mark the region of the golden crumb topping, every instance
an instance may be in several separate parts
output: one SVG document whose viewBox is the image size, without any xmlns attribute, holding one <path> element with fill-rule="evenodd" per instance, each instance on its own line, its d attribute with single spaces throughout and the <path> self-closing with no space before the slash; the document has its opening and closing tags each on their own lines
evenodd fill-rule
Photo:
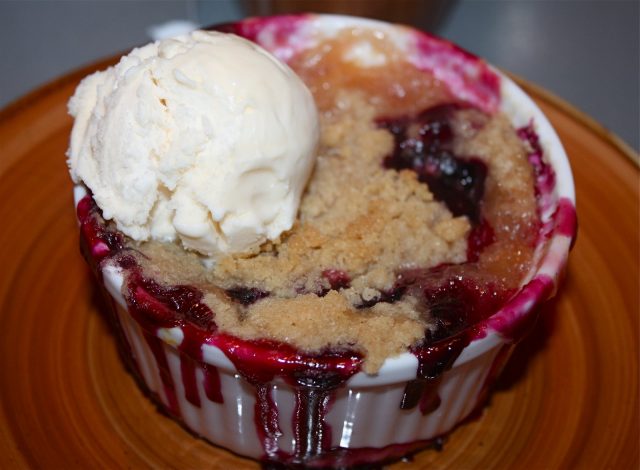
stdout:
<svg viewBox="0 0 640 470">
<path fill-rule="evenodd" d="M 197 255 L 185 251 L 176 245 L 151 242 L 136 245 L 137 257 L 146 275 L 166 284 L 189 284 L 203 291 L 220 330 L 246 339 L 264 338 L 286 342 L 307 351 L 319 351 L 331 347 L 352 347 L 365 353 L 364 371 L 375 373 L 386 358 L 401 353 L 436 327 L 429 310 L 410 294 L 387 301 L 401 272 L 467 262 L 468 239 L 472 226 L 466 216 L 454 217 L 444 203 L 435 200 L 427 185 L 411 170 L 385 169 L 383 159 L 394 150 L 394 135 L 376 124 L 376 119 L 390 116 L 395 111 L 414 115 L 426 108 L 452 100 L 445 87 L 433 78 L 397 59 L 386 64 L 386 75 L 339 62 L 342 37 L 298 58 L 292 65 L 309 85 L 321 110 L 321 144 L 315 168 L 302 199 L 296 224 L 278 242 L 265 244 L 256 256 L 223 258 L 214 266 L 205 266 Z M 482 212 L 495 231 L 495 238 L 472 268 L 475 273 L 485 270 L 506 286 L 517 286 L 531 264 L 533 236 L 537 219 L 532 174 L 524 146 L 504 116 L 488 116 L 471 109 L 456 111 L 453 123 L 455 153 L 481 160 L 488 168 Z M 260 292 L 254 301 L 243 303 L 228 293 L 235 288 Z"/>
</svg>

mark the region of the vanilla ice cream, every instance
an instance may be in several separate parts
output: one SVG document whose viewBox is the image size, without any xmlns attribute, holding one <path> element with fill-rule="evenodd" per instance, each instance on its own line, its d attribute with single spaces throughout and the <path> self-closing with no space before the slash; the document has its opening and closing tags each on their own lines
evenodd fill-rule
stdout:
<svg viewBox="0 0 640 470">
<path fill-rule="evenodd" d="M 252 253 L 266 240 L 275 240 L 293 225 L 302 193 L 312 168 L 319 135 L 318 115 L 310 92 L 291 70 L 257 45 L 233 35 L 198 31 L 188 35 L 160 41 L 135 49 L 115 66 L 87 77 L 81 82 L 69 103 L 69 112 L 75 119 L 68 156 L 71 175 L 75 183 L 83 183 L 89 188 L 105 219 L 114 221 L 120 231 L 136 240 L 181 241 L 185 247 L 212 258 L 229 253 Z"/>
</svg>

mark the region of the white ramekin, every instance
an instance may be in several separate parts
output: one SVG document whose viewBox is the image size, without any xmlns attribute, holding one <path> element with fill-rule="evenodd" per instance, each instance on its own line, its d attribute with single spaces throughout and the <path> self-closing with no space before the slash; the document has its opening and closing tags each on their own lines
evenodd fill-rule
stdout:
<svg viewBox="0 0 640 470">
<path fill-rule="evenodd" d="M 341 466 L 399 457 L 449 432 L 482 402 L 489 386 L 508 358 L 513 346 L 527 326 L 535 320 L 534 307 L 554 294 L 565 265 L 575 231 L 575 200 L 572 176 L 566 155 L 556 134 L 542 112 L 525 93 L 506 76 L 480 60 L 446 42 L 408 28 L 352 17 L 321 15 L 301 15 L 249 20 L 222 28 L 245 36 L 259 43 L 285 61 L 299 51 L 335 34 L 343 28 L 371 28 L 390 37 L 417 65 L 429 70 L 448 85 L 454 94 L 489 112 L 500 110 L 508 116 L 516 128 L 528 126 L 537 134 L 547 167 L 553 170 L 555 178 L 538 177 L 539 207 L 543 227 L 536 251 L 536 262 L 516 297 L 480 325 L 474 325 L 475 336 L 456 359 L 454 365 L 440 377 L 436 392 L 440 398 L 440 407 L 424 415 L 416 408 L 405 410 L 399 408 L 407 382 L 416 378 L 417 358 L 409 352 L 387 360 L 376 376 L 357 373 L 335 392 L 324 423 L 331 428 L 331 455 L 310 460 L 305 464 Z M 256 429 L 255 418 L 256 393 L 254 387 L 246 381 L 220 349 L 206 344 L 202 346 L 202 362 L 195 362 L 195 374 L 200 406 L 187 399 L 183 383 L 180 351 L 176 347 L 184 339 L 181 327 L 157 330 L 160 348 L 152 350 L 141 326 L 128 311 L 122 292 L 123 274 L 120 268 L 108 261 L 98 265 L 96 274 L 108 292 L 125 352 L 147 389 L 191 430 L 215 444 L 252 458 L 278 460 L 277 455 L 291 454 L 294 444 L 293 415 L 295 411 L 294 389 L 281 379 L 269 384 L 282 435 L 277 439 L 277 448 L 267 455 Z M 217 368 L 224 403 L 209 400 L 204 386 L 205 364 Z M 75 187 L 76 205 L 87 193 L 83 186 Z M 487 81 L 488 89 L 473 83 L 475 79 Z M 366 48 L 362 48 L 361 63 L 367 63 Z M 166 382 L 174 384 L 174 390 L 167 391 Z M 165 362 L 162 372 L 158 362 Z"/>
</svg>

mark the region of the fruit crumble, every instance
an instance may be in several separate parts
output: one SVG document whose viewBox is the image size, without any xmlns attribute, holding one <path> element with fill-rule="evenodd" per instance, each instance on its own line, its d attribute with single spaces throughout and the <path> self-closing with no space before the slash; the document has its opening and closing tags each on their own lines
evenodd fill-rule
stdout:
<svg viewBox="0 0 640 470">
<path fill-rule="evenodd" d="M 295 56 L 289 63 L 311 90 L 321 114 L 321 140 L 315 167 L 303 196 L 295 225 L 277 240 L 264 243 L 256 255 L 226 255 L 212 264 L 174 243 L 136 242 L 120 235 L 121 249 L 116 258 L 121 265 L 136 267 L 125 271 L 124 296 L 132 306 L 149 300 L 139 298 L 141 283 L 199 327 L 249 340 L 262 339 L 285 343 L 311 353 L 348 349 L 363 355 L 363 371 L 375 374 L 386 358 L 399 354 L 417 344 L 430 343 L 450 336 L 497 311 L 517 290 L 530 268 L 539 225 L 532 168 L 527 159 L 529 149 L 505 117 L 497 113 L 490 114 L 454 97 L 439 80 L 405 60 L 385 37 L 351 29 Z M 368 44 L 366 54 L 354 53 L 362 43 Z"/>
</svg>

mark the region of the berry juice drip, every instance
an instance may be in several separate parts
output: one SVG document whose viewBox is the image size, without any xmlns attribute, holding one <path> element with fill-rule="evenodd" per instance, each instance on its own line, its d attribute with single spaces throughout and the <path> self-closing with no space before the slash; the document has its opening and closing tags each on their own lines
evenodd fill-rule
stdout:
<svg viewBox="0 0 640 470">
<path fill-rule="evenodd" d="M 202 366 L 204 374 L 204 386 L 205 394 L 210 401 L 222 404 L 224 400 L 221 390 L 220 374 L 217 367 L 212 365 L 203 363 Z"/>
<path fill-rule="evenodd" d="M 311 385 L 296 386 L 296 404 L 293 417 L 293 427 L 295 440 L 294 455 L 294 461 L 303 462 L 319 455 L 331 448 L 331 430 L 325 419 L 329 407 L 330 397 L 330 391 L 324 388 Z"/>
<path fill-rule="evenodd" d="M 144 331 L 143 334 L 148 346 L 152 353 L 157 364 L 164 392 L 168 402 L 167 407 L 170 414 L 176 417 L 180 417 L 181 415 L 174 384 L 166 355 L 164 349 L 164 342 L 154 334 Z"/>
<path fill-rule="evenodd" d="M 318 371 L 311 368 L 293 374 L 294 382 L 288 381 L 296 389 L 296 405 L 293 420 L 293 428 L 296 439 L 293 462 L 303 462 L 312 460 L 331 449 L 331 429 L 325 418 L 334 396 L 334 392 L 351 376 L 351 372 L 345 372 L 342 367 L 326 369 L 322 371 Z M 332 357 L 342 361 L 345 356 L 351 353 L 347 351 L 332 350 L 327 352 L 324 357 Z M 354 360 L 359 356 L 353 356 Z"/>
<path fill-rule="evenodd" d="M 216 330 L 212 311 L 202 302 L 203 294 L 198 290 L 190 286 L 165 286 L 143 276 L 133 256 L 125 255 L 119 259 L 120 267 L 126 267 L 127 275 L 125 297 L 131 314 L 143 329 L 145 339 L 153 355 L 159 370 L 170 414 L 180 417 L 180 412 L 175 387 L 169 367 L 164 341 L 157 337 L 158 328 L 182 327 L 184 338 L 179 348 L 181 378 L 187 401 L 199 408 L 201 404 L 197 383 L 196 369 L 203 366 L 201 348 L 203 338 Z M 217 390 L 210 390 L 210 395 L 222 400 L 218 382 Z M 205 382 L 204 390 L 213 388 Z"/>
<path fill-rule="evenodd" d="M 105 259 L 117 257 L 116 262 L 127 274 L 127 280 L 125 297 L 131 314 L 142 328 L 145 340 L 156 362 L 170 414 L 179 417 L 180 413 L 175 387 L 164 348 L 164 342 L 156 336 L 158 328 L 182 327 L 185 337 L 179 348 L 181 376 L 187 400 L 195 406 L 201 406 L 197 384 L 196 369 L 198 365 L 202 368 L 204 377 L 204 388 L 206 395 L 211 401 L 223 403 L 218 368 L 203 363 L 201 348 L 203 337 L 216 329 L 211 310 L 202 301 L 203 294 L 191 286 L 164 286 L 142 276 L 140 267 L 133 256 L 125 254 L 124 237 L 118 232 L 106 226 L 91 195 L 87 195 L 77 205 L 77 216 L 81 227 L 80 247 L 82 253 L 97 276 L 101 278 L 99 266 Z M 114 301 L 105 293 L 106 298 L 110 299 L 111 309 L 110 319 L 116 331 L 120 345 L 129 365 L 138 376 L 142 377 L 118 317 Z"/>
<path fill-rule="evenodd" d="M 407 383 L 400 405 L 400 409 L 411 409 L 419 405 L 419 409 L 423 415 L 433 412 L 440 406 L 440 399 L 437 391 L 443 373 L 450 369 L 462 351 L 471 341 L 471 336 L 467 334 L 461 334 L 430 345 L 425 340 L 421 343 L 412 347 L 411 352 L 418 358 L 418 367 L 415 379 Z"/>
<path fill-rule="evenodd" d="M 196 376 L 196 365 L 195 361 L 184 353 L 180 352 L 180 359 L 181 375 L 186 397 L 190 403 L 197 407 L 201 406 L 200 396 L 198 392 Z"/>
<path fill-rule="evenodd" d="M 362 361 L 361 355 L 354 351 L 333 349 L 317 354 L 306 353 L 287 344 L 268 340 L 243 340 L 226 334 L 218 334 L 212 339 L 212 343 L 221 348 L 233 363 L 240 374 L 256 388 L 256 400 L 254 416 L 257 431 L 265 452 L 265 460 L 285 461 L 293 465 L 298 464 L 320 455 L 331 447 L 331 431 L 325 419 L 328 411 L 333 391 L 340 387 L 353 375 L 359 371 Z M 292 453 L 288 455 L 279 450 L 278 439 L 283 435 L 279 425 L 278 409 L 272 397 L 273 383 L 278 377 L 294 388 L 296 400 L 292 423 L 296 444 Z"/>
<path fill-rule="evenodd" d="M 278 409 L 272 397 L 272 388 L 270 383 L 266 382 L 264 383 L 258 383 L 254 384 L 256 392 L 255 396 L 256 400 L 254 407 L 254 417 L 257 433 L 267 457 L 280 459 L 281 455 L 279 451 L 278 438 L 282 436 L 282 432 L 279 426 Z"/>
</svg>

